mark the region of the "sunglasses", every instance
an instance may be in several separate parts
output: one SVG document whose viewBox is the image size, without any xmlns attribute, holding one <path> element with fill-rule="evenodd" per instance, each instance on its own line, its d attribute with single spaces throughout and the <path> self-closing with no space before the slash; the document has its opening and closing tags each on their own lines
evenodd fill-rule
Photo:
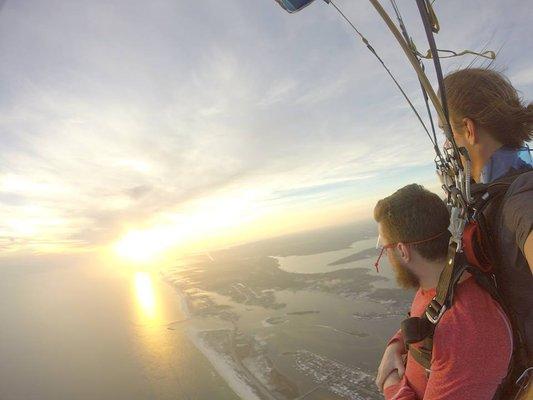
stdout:
<svg viewBox="0 0 533 400">
<path fill-rule="evenodd" d="M 283 9 L 290 13 L 292 13 L 297 12 L 304 8 L 313 2 L 315 0 L 275 0 Z M 330 1 L 326 0 L 324 1 L 328 2 Z"/>
</svg>

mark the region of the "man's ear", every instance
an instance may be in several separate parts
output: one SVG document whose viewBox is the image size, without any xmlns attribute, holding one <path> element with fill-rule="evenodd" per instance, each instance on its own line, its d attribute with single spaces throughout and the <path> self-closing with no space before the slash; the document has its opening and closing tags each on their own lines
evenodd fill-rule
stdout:
<svg viewBox="0 0 533 400">
<path fill-rule="evenodd" d="M 409 246 L 404 244 L 404 243 L 399 242 L 396 246 L 399 255 L 402 260 L 406 263 L 408 263 L 411 259 L 411 250 Z"/>
<path fill-rule="evenodd" d="M 471 119 L 466 117 L 462 119 L 464 129 L 465 137 L 466 141 L 472 146 L 477 143 L 479 139 L 478 135 L 478 131 L 475 122 Z"/>
</svg>

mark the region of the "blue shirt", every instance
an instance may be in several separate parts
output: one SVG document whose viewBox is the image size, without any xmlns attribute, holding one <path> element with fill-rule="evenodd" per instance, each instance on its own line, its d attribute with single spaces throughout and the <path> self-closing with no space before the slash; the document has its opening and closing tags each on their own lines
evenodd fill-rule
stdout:
<svg viewBox="0 0 533 400">
<path fill-rule="evenodd" d="M 480 183 L 489 183 L 499 178 L 507 173 L 511 168 L 516 169 L 520 169 L 525 167 L 529 164 L 520 157 L 525 148 L 515 149 L 503 146 L 495 152 L 493 154 L 482 169 L 480 177 Z M 529 148 L 526 148 L 527 154 L 529 157 Z"/>
</svg>

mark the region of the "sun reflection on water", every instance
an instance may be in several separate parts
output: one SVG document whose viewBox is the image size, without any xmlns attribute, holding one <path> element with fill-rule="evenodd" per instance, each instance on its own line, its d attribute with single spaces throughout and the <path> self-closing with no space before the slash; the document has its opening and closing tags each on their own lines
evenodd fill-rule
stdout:
<svg viewBox="0 0 533 400">
<path fill-rule="evenodd" d="M 153 285 L 152 278 L 148 272 L 139 271 L 135 273 L 135 291 L 139 312 L 142 318 L 149 321 L 153 321 L 157 316 L 157 305 L 155 293 Z"/>
<path fill-rule="evenodd" d="M 171 398 L 182 399 L 188 394 L 184 391 L 181 380 L 177 382 L 190 364 L 189 358 L 182 358 L 183 352 L 182 348 L 190 345 L 184 332 L 168 329 L 169 324 L 176 318 L 180 318 L 179 309 L 175 309 L 176 299 L 172 297 L 176 294 L 166 283 L 161 281 L 157 273 L 144 270 L 134 272 L 131 276 L 132 308 L 134 313 L 132 327 L 134 331 L 135 342 L 134 346 L 139 355 L 145 378 L 150 384 L 151 394 L 150 398 L 158 399 L 169 398 L 170 394 L 178 393 Z M 195 377 L 195 371 L 185 375 Z"/>
</svg>

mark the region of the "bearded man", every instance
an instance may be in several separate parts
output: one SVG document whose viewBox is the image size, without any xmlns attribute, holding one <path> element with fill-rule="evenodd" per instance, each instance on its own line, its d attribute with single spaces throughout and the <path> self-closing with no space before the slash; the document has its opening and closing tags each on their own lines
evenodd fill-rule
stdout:
<svg viewBox="0 0 533 400">
<path fill-rule="evenodd" d="M 507 318 L 497 302 L 475 280 L 471 275 L 465 272 L 456 286 L 453 305 L 442 317 L 434 332 L 431 370 L 426 370 L 408 352 L 405 366 L 400 365 L 386 377 L 383 387 L 385 398 L 397 400 L 450 400 L 455 399 L 490 400 L 507 374 L 513 348 L 512 330 Z M 439 277 L 445 265 L 450 235 L 448 231 L 449 215 L 446 205 L 437 195 L 426 190 L 420 185 L 412 184 L 379 201 L 374 210 L 374 217 L 377 222 L 382 252 L 386 254 L 393 268 L 399 285 L 406 289 L 417 288 L 410 312 L 411 317 L 421 317 L 435 294 Z M 397 333 L 389 342 L 388 348 L 394 347 L 396 351 L 406 353 L 402 335 Z"/>
</svg>

